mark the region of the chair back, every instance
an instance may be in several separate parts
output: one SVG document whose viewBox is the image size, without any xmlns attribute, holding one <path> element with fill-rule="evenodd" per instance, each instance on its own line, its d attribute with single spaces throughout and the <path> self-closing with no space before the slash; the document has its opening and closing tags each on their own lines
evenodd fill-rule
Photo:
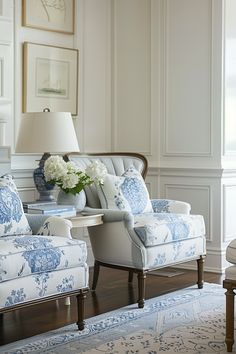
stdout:
<svg viewBox="0 0 236 354">
<path fill-rule="evenodd" d="M 109 174 L 120 176 L 131 166 L 134 166 L 142 175 L 144 179 L 146 176 L 148 165 L 146 157 L 140 154 L 136 153 L 117 153 L 96 153 L 84 154 L 72 152 L 65 155 L 65 160 L 69 160 L 74 162 L 80 169 L 84 171 L 87 166 L 93 161 L 98 160 L 105 164 Z M 87 187 L 86 186 L 85 190 L 87 201 L 87 206 L 94 208 L 101 208 L 101 206 L 95 184 Z"/>
</svg>

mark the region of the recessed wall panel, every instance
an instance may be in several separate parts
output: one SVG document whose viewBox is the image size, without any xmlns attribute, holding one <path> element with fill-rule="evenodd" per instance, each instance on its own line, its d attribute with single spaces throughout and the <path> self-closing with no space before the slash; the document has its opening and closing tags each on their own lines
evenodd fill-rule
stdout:
<svg viewBox="0 0 236 354">
<path fill-rule="evenodd" d="M 225 145 L 224 148 L 226 154 L 236 153 L 236 121 L 235 117 L 236 111 L 236 23 L 235 19 L 236 9 L 236 0 L 226 0 L 225 3 L 225 69 L 225 91 L 224 114 L 225 123 L 224 138 Z"/>
<path fill-rule="evenodd" d="M 223 193 L 224 221 L 224 234 L 223 232 L 224 237 L 224 241 L 228 241 L 235 238 L 236 234 L 236 219 L 235 215 L 236 205 L 236 185 L 227 185 L 229 186 L 224 185 L 223 189 Z"/>
<path fill-rule="evenodd" d="M 163 125 L 164 130 L 163 139 L 163 154 L 176 156 L 195 155 L 210 155 L 211 151 L 211 72 L 212 28 L 212 0 L 164 0 L 164 30 L 165 34 L 164 39 L 164 92 L 165 90 Z"/>
<path fill-rule="evenodd" d="M 151 100 L 150 81 L 150 63 L 151 59 L 150 48 L 151 25 L 150 18 L 151 4 L 150 0 L 114 0 L 114 61 L 113 92 L 114 98 L 113 115 L 114 119 L 113 121 L 114 149 L 120 151 L 135 151 L 150 154 L 151 138 L 151 129 L 150 104 Z"/>
</svg>

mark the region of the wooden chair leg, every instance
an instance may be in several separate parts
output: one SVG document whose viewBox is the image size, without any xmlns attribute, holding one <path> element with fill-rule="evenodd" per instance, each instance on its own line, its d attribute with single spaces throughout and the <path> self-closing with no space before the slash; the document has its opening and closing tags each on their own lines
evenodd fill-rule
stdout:
<svg viewBox="0 0 236 354">
<path fill-rule="evenodd" d="M 77 300 L 77 304 L 78 318 L 77 325 L 79 330 L 83 330 L 85 325 L 84 318 L 84 301 L 86 297 L 85 293 L 83 291 L 76 296 Z"/>
<path fill-rule="evenodd" d="M 227 348 L 227 352 L 232 352 L 232 348 L 234 343 L 234 298 L 235 294 L 233 290 L 233 288 L 227 287 L 227 290 L 225 294 L 226 296 L 226 334 L 225 341 Z"/>
<path fill-rule="evenodd" d="M 131 283 L 133 282 L 133 272 L 131 271 L 129 271 L 128 282 Z"/>
<path fill-rule="evenodd" d="M 197 260 L 197 267 L 198 277 L 197 284 L 199 289 L 202 289 L 203 287 L 204 279 L 203 281 L 204 269 L 204 264 L 205 260 L 203 256 L 199 256 L 201 257 Z"/>
<path fill-rule="evenodd" d="M 94 291 L 96 288 L 99 275 L 100 266 L 98 261 L 95 260 L 94 265 L 94 271 L 93 275 L 92 290 Z"/>
<path fill-rule="evenodd" d="M 138 306 L 139 308 L 143 308 L 144 307 L 145 299 L 145 288 L 146 272 L 139 272 L 137 278 L 138 276 Z"/>
</svg>

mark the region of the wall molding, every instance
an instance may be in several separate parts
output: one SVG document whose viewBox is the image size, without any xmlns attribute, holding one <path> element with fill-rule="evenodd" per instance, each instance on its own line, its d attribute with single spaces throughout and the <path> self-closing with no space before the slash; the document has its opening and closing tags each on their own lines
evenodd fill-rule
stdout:
<svg viewBox="0 0 236 354">
<path fill-rule="evenodd" d="M 235 238 L 236 232 L 236 221 L 234 217 L 229 217 L 230 213 L 230 211 L 235 210 L 235 205 L 236 203 L 234 203 L 235 199 L 235 195 L 233 193 L 234 191 L 236 195 L 236 183 L 232 184 L 223 185 L 223 218 L 222 222 L 223 236 L 223 242 L 228 242 Z M 227 221 L 231 223 L 232 224 L 228 227 L 233 227 L 234 230 L 233 230 L 232 234 L 228 233 L 227 225 Z M 232 200 L 231 203 L 232 205 L 230 209 L 227 207 L 227 202 L 230 202 L 229 198 L 233 199 Z"/>
<path fill-rule="evenodd" d="M 164 0 L 163 13 L 164 20 L 163 29 L 163 51 L 164 55 L 163 62 L 163 70 L 164 74 L 163 83 L 164 102 L 163 113 L 163 126 L 164 134 L 163 132 L 162 157 L 213 157 L 213 133 L 212 129 L 213 125 L 213 54 L 212 56 L 213 50 L 213 0 L 208 0 L 208 5 L 210 9 L 209 28 L 209 32 L 210 38 L 208 58 L 209 72 L 209 96 L 210 100 L 209 113 L 209 149 L 204 152 L 198 151 L 193 152 L 173 151 L 169 150 L 169 143 L 168 132 L 170 123 L 169 122 L 169 118 L 168 107 L 170 107 L 170 103 L 168 101 L 169 94 L 168 81 L 169 74 L 167 64 L 169 61 L 169 55 L 167 43 L 170 43 L 169 36 L 169 14 L 170 0 Z"/>
<path fill-rule="evenodd" d="M 118 113 L 118 79 L 119 75 L 118 70 L 118 65 L 119 55 L 117 47 L 118 45 L 117 41 L 118 33 L 117 9 L 117 5 L 122 3 L 117 0 L 112 0 L 111 10 L 112 30 L 112 34 L 111 38 L 113 41 L 113 45 L 111 46 L 112 54 L 111 58 L 112 62 L 111 69 L 113 74 L 111 79 L 112 83 L 112 104 L 111 109 L 113 118 L 111 123 L 112 135 L 112 151 L 122 151 L 122 144 L 119 140 L 118 131 L 119 133 L 118 124 L 119 120 Z M 145 151 L 138 151 L 147 156 L 152 156 L 153 152 L 152 123 L 151 95 L 151 56 L 150 52 L 151 44 L 151 33 L 153 22 L 152 24 L 151 9 L 151 0 L 147 0 L 144 2 L 145 6 L 145 15 L 146 19 L 145 24 L 145 63 L 144 68 L 146 81 L 142 83 L 145 88 L 145 96 L 144 100 L 145 112 L 145 123 L 147 128 L 148 136 L 147 143 L 148 145 Z M 138 1 L 137 3 L 137 9 L 138 7 Z"/>
</svg>

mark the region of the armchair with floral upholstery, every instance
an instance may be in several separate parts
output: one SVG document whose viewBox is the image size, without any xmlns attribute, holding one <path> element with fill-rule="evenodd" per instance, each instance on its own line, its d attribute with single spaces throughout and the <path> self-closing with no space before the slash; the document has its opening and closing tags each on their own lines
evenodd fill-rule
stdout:
<svg viewBox="0 0 236 354">
<path fill-rule="evenodd" d="M 43 302 L 75 295 L 77 297 L 78 309 L 78 320 L 77 325 L 81 331 L 84 327 L 84 301 L 85 295 L 88 290 L 88 268 L 86 263 L 87 255 L 87 250 L 86 243 L 83 241 L 72 239 L 70 230 L 72 226 L 70 221 L 59 217 L 50 217 L 42 215 L 28 215 L 23 212 L 23 207 L 15 183 L 10 175 L 5 175 L 0 178 L 0 314 L 27 306 Z"/>
<path fill-rule="evenodd" d="M 175 265 L 189 261 L 197 260 L 198 274 L 197 282 L 198 288 L 203 288 L 203 265 L 206 252 L 205 227 L 203 216 L 190 214 L 190 205 L 186 202 L 162 199 L 150 200 L 144 180 L 147 172 L 147 160 L 143 155 L 132 153 L 108 153 L 86 154 L 70 153 L 65 158 L 75 162 L 82 171 L 92 162 L 98 160 L 106 166 L 108 172 L 103 185 L 92 185 L 85 188 L 87 200 L 87 205 L 83 212 L 90 213 L 102 213 L 104 224 L 88 228 L 92 248 L 95 260 L 92 290 L 96 289 L 100 266 L 119 268 L 129 272 L 129 281 L 132 282 L 133 272 L 138 274 L 138 307 L 143 308 L 145 300 L 145 280 L 148 272 L 161 268 Z"/>
</svg>

